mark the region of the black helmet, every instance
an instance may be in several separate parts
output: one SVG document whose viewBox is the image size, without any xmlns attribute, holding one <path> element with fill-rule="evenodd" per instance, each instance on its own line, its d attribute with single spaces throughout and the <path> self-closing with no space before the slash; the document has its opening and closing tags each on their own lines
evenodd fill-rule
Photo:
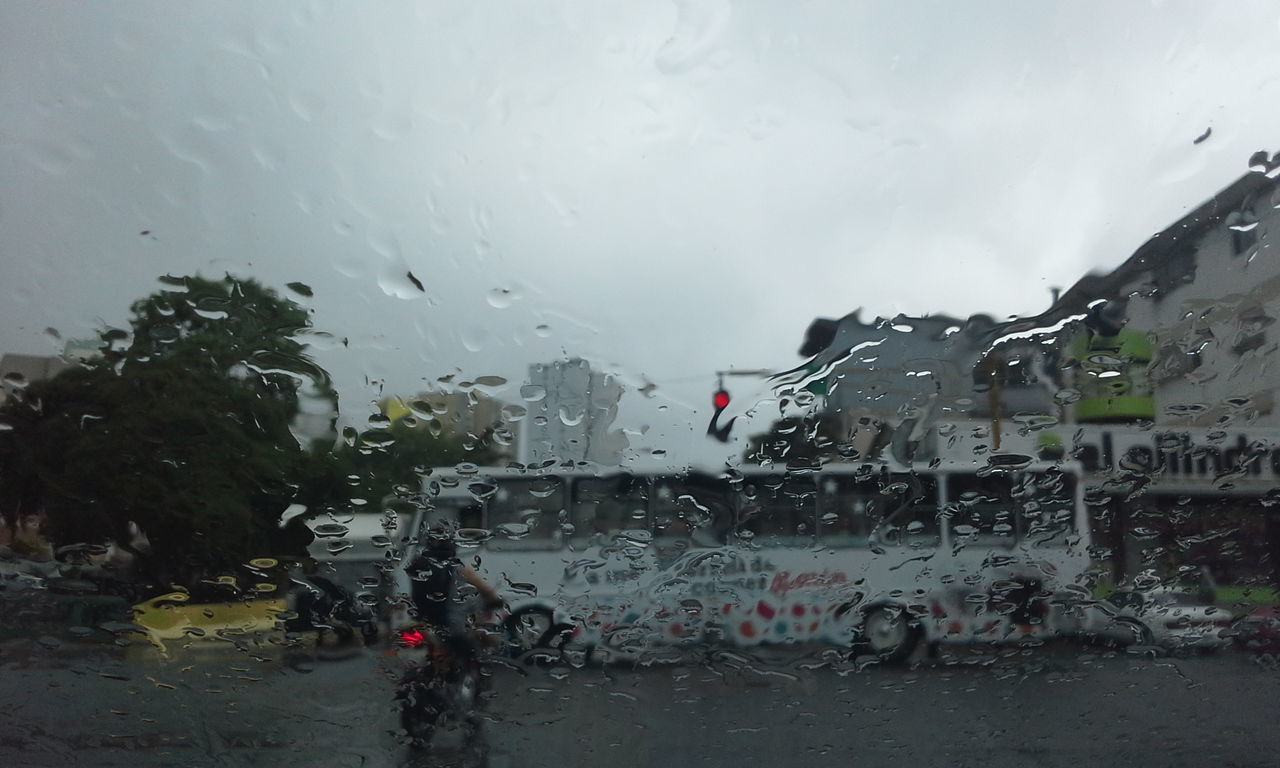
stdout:
<svg viewBox="0 0 1280 768">
<path fill-rule="evenodd" d="M 423 550 L 426 555 L 435 559 L 450 559 L 456 557 L 457 551 L 457 546 L 451 531 L 445 526 L 432 526 L 422 538 Z"/>
</svg>

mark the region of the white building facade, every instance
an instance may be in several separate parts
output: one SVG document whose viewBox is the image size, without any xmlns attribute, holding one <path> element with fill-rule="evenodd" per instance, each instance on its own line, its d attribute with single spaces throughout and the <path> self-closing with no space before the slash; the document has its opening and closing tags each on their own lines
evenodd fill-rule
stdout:
<svg viewBox="0 0 1280 768">
<path fill-rule="evenodd" d="M 527 411 L 518 436 L 518 460 L 527 465 L 547 463 L 587 463 L 607 467 L 619 467 L 628 442 L 624 434 L 613 427 L 624 388 L 616 376 L 593 370 L 587 361 L 578 358 L 530 366 L 528 383 L 520 390 Z"/>
</svg>

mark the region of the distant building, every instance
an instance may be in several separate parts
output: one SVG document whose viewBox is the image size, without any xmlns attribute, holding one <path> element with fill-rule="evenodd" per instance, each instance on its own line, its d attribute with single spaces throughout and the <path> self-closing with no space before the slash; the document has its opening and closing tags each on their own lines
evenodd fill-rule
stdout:
<svg viewBox="0 0 1280 768">
<path fill-rule="evenodd" d="M 31 383 L 53 377 L 71 365 L 62 358 L 55 356 L 43 356 L 16 354 L 4 354 L 0 359 L 0 405 L 5 402 L 20 390 L 24 389 Z"/>
<path fill-rule="evenodd" d="M 943 315 L 883 318 L 864 323 L 856 312 L 839 320 L 817 319 L 811 325 L 799 354 L 812 359 L 806 367 L 821 379 L 810 388 L 824 395 L 819 405 L 822 417 L 835 423 L 837 430 L 865 446 L 868 423 L 890 432 L 906 424 L 909 431 L 918 432 L 938 421 L 981 419 L 995 422 L 1053 412 L 1056 386 L 1052 379 L 1052 357 L 1035 344 L 1001 344 L 993 354 L 993 345 L 1011 326 L 980 314 L 964 320 Z"/>
<path fill-rule="evenodd" d="M 629 442 L 620 430 L 612 430 L 624 387 L 614 375 L 592 370 L 588 362 L 579 358 L 547 364 L 536 364 L 530 367 L 528 382 L 521 391 L 528 412 L 523 421 L 520 436 L 519 462 L 530 464 L 545 462 L 588 462 L 603 466 L 619 466 Z"/>
<path fill-rule="evenodd" d="M 1144 335 L 1152 347 L 1151 360 L 1139 382 L 1124 374 L 1122 385 L 1140 388 L 1154 396 L 1156 424 L 1208 427 L 1241 424 L 1280 426 L 1280 416 L 1276 410 L 1280 380 L 1270 370 L 1280 337 L 1273 326 L 1280 315 L 1280 258 L 1266 236 L 1280 229 L 1276 180 L 1262 173 L 1249 173 L 1149 241 L 1110 274 L 1086 276 L 1065 292 L 1046 315 L 1048 320 L 1088 313 L 1090 304 L 1105 299 L 1114 303 L 1110 310 L 1124 333 Z M 1105 421 L 1106 414 L 1091 414 L 1077 421 Z"/>
<path fill-rule="evenodd" d="M 302 445 L 332 445 L 337 436 L 338 406 L 335 398 L 325 392 L 313 382 L 304 382 L 297 392 L 298 412 L 291 425 L 291 431 Z"/>
<path fill-rule="evenodd" d="M 1272 502 L 1280 477 L 1280 377 L 1273 371 L 1280 345 L 1280 260 L 1269 236 L 1280 231 L 1280 168 L 1245 175 L 1151 239 L 1112 272 L 1084 276 L 1039 316 L 999 324 L 979 315 L 966 321 L 938 316 L 861 322 L 857 316 L 813 322 L 801 354 L 811 359 L 801 370 L 821 379 L 820 413 L 855 429 L 859 419 L 875 418 L 901 436 L 903 423 L 932 450 L 977 458 L 995 452 L 1035 454 L 1054 448 L 1083 464 L 1087 484 L 1098 497 L 1095 540 L 1120 575 L 1150 569 L 1170 578 L 1182 569 L 1208 566 L 1221 582 L 1245 583 L 1265 577 L 1280 584 L 1280 506 Z"/>
<path fill-rule="evenodd" d="M 16 392 L 34 382 L 52 378 L 63 371 L 80 363 L 100 356 L 101 341 L 95 340 L 69 340 L 65 343 L 63 355 L 32 355 L 8 353 L 0 356 L 0 404 L 2 404 Z"/>
<path fill-rule="evenodd" d="M 1280 412 L 1276 412 L 1280 379 L 1274 371 L 1280 340 L 1280 260 L 1268 236 L 1280 230 L 1276 169 L 1243 177 L 1152 238 L 1110 274 L 1087 276 L 1062 295 L 1047 315 L 1047 320 L 1090 314 L 1091 323 L 1077 324 L 1065 339 L 1074 452 L 1088 472 L 1100 478 L 1130 478 L 1146 487 L 1135 501 L 1115 497 L 1109 508 L 1114 529 L 1127 535 L 1110 540 L 1127 572 L 1152 567 L 1160 570 L 1178 565 L 1207 565 L 1220 580 L 1235 582 L 1266 576 L 1280 584 L 1280 511 L 1268 498 L 1280 481 Z M 1127 534 L 1141 529 L 1141 539 Z"/>
<path fill-rule="evenodd" d="M 488 446 L 500 457 L 511 458 L 515 456 L 515 447 L 519 427 L 506 403 L 474 389 L 462 391 L 426 392 L 410 397 L 391 397 L 381 403 L 383 411 L 393 422 L 409 414 L 440 434 L 461 440 L 486 438 Z"/>
</svg>

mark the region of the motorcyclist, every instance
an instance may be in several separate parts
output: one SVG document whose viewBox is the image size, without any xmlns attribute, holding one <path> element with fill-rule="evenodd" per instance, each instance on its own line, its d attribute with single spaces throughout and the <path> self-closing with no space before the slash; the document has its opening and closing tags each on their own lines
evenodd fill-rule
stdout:
<svg viewBox="0 0 1280 768">
<path fill-rule="evenodd" d="M 469 662 L 475 658 L 475 645 L 466 626 L 467 617 L 460 592 L 461 581 L 465 581 L 478 591 L 486 609 L 494 609 L 504 604 L 501 596 L 470 566 L 460 561 L 452 532 L 445 526 L 434 526 L 422 538 L 422 549 L 405 568 L 411 579 L 410 595 L 420 621 L 427 625 L 445 644 L 456 659 Z"/>
</svg>

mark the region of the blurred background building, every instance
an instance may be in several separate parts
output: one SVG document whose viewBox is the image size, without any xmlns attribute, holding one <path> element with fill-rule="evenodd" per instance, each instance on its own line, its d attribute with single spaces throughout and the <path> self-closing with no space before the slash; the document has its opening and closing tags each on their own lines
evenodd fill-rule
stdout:
<svg viewBox="0 0 1280 768">
<path fill-rule="evenodd" d="M 1087 275 L 1053 298 L 1050 308 L 1039 316 L 1002 322 L 980 315 L 964 320 L 943 316 L 880 318 L 864 323 L 856 312 L 839 320 L 817 319 L 811 324 L 800 352 L 819 380 L 814 418 L 834 427 L 833 434 L 864 448 L 846 459 L 887 451 L 918 460 L 944 453 L 970 459 L 997 452 L 1065 456 L 1081 461 L 1093 498 L 1100 555 L 1112 562 L 1119 576 L 1150 568 L 1166 573 L 1205 565 L 1227 583 L 1266 577 L 1280 583 L 1280 515 L 1275 490 L 1280 483 L 1280 419 L 1277 415 L 1276 318 L 1280 316 L 1280 263 L 1266 235 L 1280 228 L 1279 168 L 1266 167 L 1244 176 L 1153 237 L 1112 272 Z M 864 439 L 868 426 L 878 434 L 873 442 Z"/>
<path fill-rule="evenodd" d="M 519 461 L 524 464 L 585 462 L 607 467 L 618 467 L 628 443 L 626 436 L 613 428 L 624 387 L 617 377 L 592 369 L 587 360 L 575 359 L 530 365 L 528 382 L 521 390 L 527 412 L 519 434 Z"/>
</svg>

